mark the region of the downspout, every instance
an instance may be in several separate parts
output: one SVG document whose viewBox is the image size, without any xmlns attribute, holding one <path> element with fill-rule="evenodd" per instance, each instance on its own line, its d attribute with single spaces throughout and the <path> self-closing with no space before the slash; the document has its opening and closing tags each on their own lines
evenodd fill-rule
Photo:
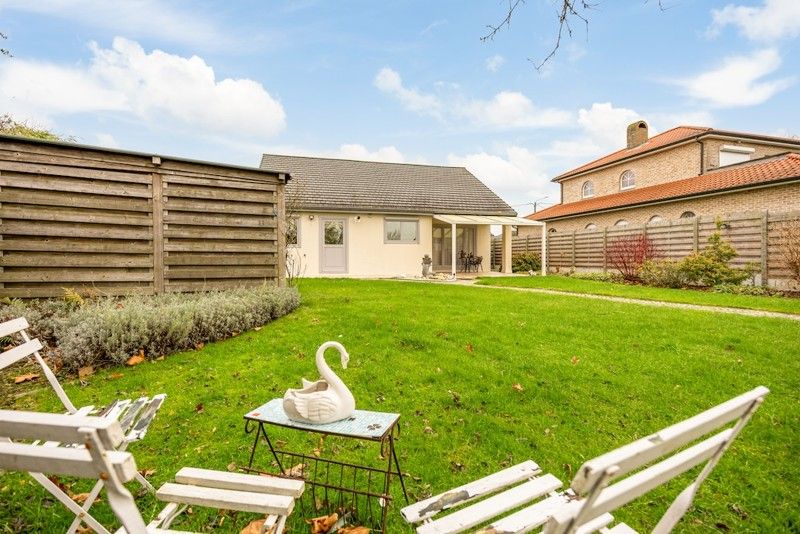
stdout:
<svg viewBox="0 0 800 534">
<path fill-rule="evenodd" d="M 703 141 L 701 141 L 701 136 L 695 137 L 695 141 L 700 144 L 700 166 L 699 175 L 703 175 L 705 171 L 705 149 Z"/>
</svg>

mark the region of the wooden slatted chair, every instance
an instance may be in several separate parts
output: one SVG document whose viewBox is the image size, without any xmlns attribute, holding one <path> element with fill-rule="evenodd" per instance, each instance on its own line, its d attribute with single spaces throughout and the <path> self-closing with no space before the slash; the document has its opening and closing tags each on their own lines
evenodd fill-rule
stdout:
<svg viewBox="0 0 800 534">
<path fill-rule="evenodd" d="M 10 338 L 14 342 L 22 342 L 0 354 L 0 370 L 27 358 L 33 359 L 40 367 L 49 384 L 69 414 L 85 416 L 94 415 L 113 421 L 118 421 L 124 433 L 123 440 L 119 443 L 118 451 L 124 451 L 132 443 L 143 439 L 166 397 L 165 393 L 150 397 L 141 397 L 135 400 L 125 399 L 117 400 L 102 408 L 92 406 L 76 407 L 69 398 L 54 373 L 47 364 L 39 352 L 43 347 L 38 338 L 31 339 L 25 330 L 30 326 L 25 318 L 18 318 L 0 324 L 0 338 Z M 81 506 L 77 504 L 60 488 L 41 473 L 31 472 L 31 475 L 63 504 L 75 514 L 76 518 L 67 533 L 72 534 L 79 528 L 82 520 L 93 528 L 92 524 L 97 522 L 87 513 L 103 488 L 102 480 L 96 483 Z M 155 488 L 138 472 L 133 475 L 137 482 L 150 492 L 155 492 Z M 59 442 L 49 442 L 48 447 L 57 447 Z"/>
<path fill-rule="evenodd" d="M 721 456 L 744 427 L 770 390 L 764 387 L 759 387 L 688 419 L 587 462 L 578 471 L 569 490 L 558 492 L 561 482 L 552 475 L 544 475 L 534 462 L 528 461 L 402 509 L 401 514 L 409 524 L 419 524 L 415 530 L 420 534 L 458 533 L 486 524 L 478 532 L 482 534 L 521 533 L 541 528 L 544 534 L 563 534 L 599 532 L 610 534 L 627 534 L 636 532 L 623 522 L 607 529 L 613 521 L 612 512 L 691 469 L 705 463 L 699 474 L 676 498 L 653 530 L 655 534 L 669 533 L 690 507 L 698 488 L 717 464 Z"/>
<path fill-rule="evenodd" d="M 173 521 L 190 505 L 258 513 L 267 515 L 262 532 L 281 533 L 297 499 L 303 494 L 304 482 L 300 480 L 242 474 L 183 467 L 176 476 L 176 483 L 166 483 L 155 493 L 158 499 L 168 503 L 153 521 L 146 524 L 124 483 L 133 480 L 138 471 L 132 454 L 118 450 L 125 439 L 125 433 L 119 421 L 101 417 L 0 410 L 0 470 L 43 473 L 103 480 L 109 503 L 122 526 L 118 533 L 139 534 L 163 534 L 176 532 L 169 529 Z M 99 534 L 110 533 L 105 527 L 95 522 L 89 524 Z M 48 442 L 70 443 L 73 447 L 47 447 Z M 19 440 L 39 440 L 32 443 L 23 443 Z"/>
</svg>

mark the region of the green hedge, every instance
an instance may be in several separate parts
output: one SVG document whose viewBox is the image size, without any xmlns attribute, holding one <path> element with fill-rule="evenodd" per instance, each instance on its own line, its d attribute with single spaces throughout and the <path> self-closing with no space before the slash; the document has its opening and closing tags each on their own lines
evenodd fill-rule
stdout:
<svg viewBox="0 0 800 534">
<path fill-rule="evenodd" d="M 121 298 L 104 298 L 82 301 L 73 299 L 63 300 L 12 301 L 0 307 L 0 316 L 4 320 L 22 316 L 27 318 L 31 326 L 30 332 L 50 346 L 50 352 L 58 356 L 65 367 L 72 368 L 88 365 L 121 364 L 133 355 L 143 350 L 146 358 L 155 358 L 172 352 L 195 348 L 198 344 L 226 338 L 265 324 L 292 311 L 299 306 L 300 296 L 296 288 L 278 288 L 269 284 L 258 287 L 187 294 L 170 294 Z"/>
</svg>

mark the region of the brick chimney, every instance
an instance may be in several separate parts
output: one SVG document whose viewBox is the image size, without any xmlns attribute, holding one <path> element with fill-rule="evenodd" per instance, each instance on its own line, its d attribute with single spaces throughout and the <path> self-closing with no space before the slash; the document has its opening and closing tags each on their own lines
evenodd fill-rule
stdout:
<svg viewBox="0 0 800 534">
<path fill-rule="evenodd" d="M 627 148 L 630 149 L 641 145 L 647 141 L 649 137 L 648 132 L 648 124 L 644 121 L 638 121 L 631 124 L 627 127 Z"/>
</svg>

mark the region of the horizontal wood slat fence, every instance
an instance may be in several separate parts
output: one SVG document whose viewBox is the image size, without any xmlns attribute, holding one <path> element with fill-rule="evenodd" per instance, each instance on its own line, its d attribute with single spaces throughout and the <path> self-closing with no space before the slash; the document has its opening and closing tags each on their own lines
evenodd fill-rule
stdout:
<svg viewBox="0 0 800 534">
<path fill-rule="evenodd" d="M 49 297 L 63 295 L 65 287 L 85 293 L 108 295 L 194 291 L 245 286 L 280 280 L 284 272 L 278 255 L 281 248 L 284 175 L 242 168 L 97 149 L 68 144 L 35 142 L 0 136 L 0 295 L 10 297 Z"/>
<path fill-rule="evenodd" d="M 645 234 L 654 242 L 661 259 L 679 260 L 694 252 L 705 249 L 709 236 L 717 229 L 716 217 L 698 217 L 641 226 L 612 227 L 601 230 L 585 230 L 566 233 L 547 233 L 548 266 L 549 270 L 585 270 L 606 271 L 612 268 L 607 263 L 606 249 L 614 240 L 627 235 Z M 781 254 L 781 226 L 787 222 L 800 220 L 800 212 L 775 214 L 766 212 L 743 213 L 720 218 L 723 225 L 721 235 L 733 245 L 739 255 L 730 263 L 736 267 L 755 264 L 760 268 L 762 283 L 780 285 L 790 278 Z M 525 253 L 539 254 L 541 249 L 541 237 L 512 237 L 512 257 Z M 498 235 L 492 239 L 492 265 L 501 265 L 502 242 Z"/>
</svg>

